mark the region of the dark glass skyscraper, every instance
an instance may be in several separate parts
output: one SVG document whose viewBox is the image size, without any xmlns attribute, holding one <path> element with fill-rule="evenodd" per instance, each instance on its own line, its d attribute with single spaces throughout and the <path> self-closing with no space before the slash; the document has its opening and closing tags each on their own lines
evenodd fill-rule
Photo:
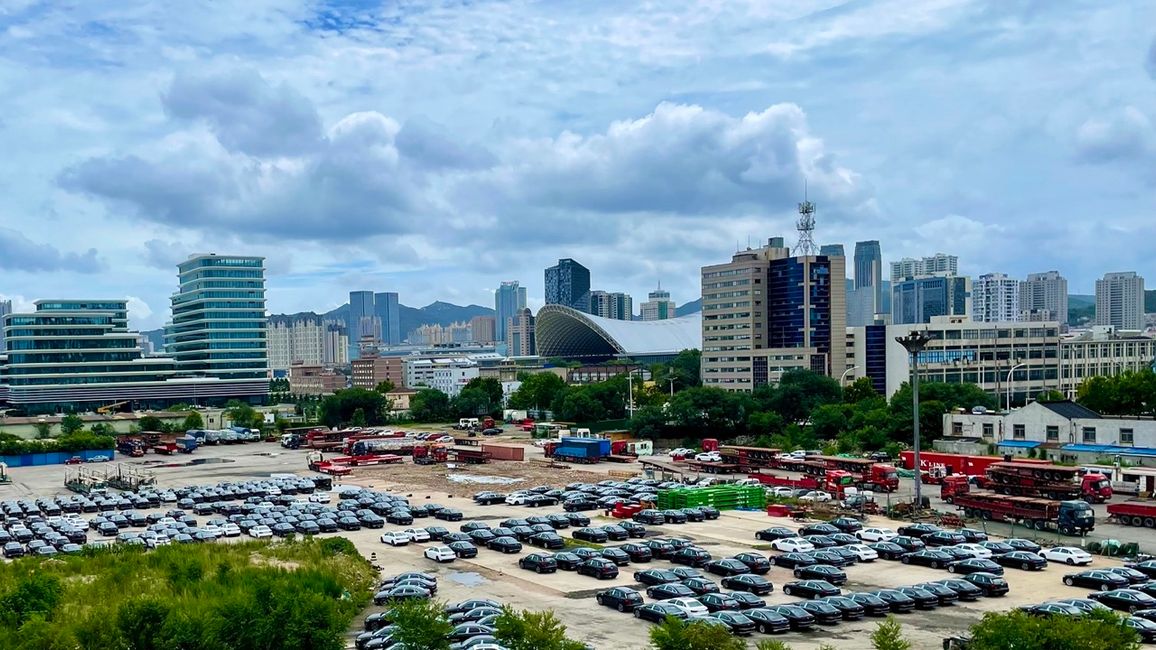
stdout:
<svg viewBox="0 0 1156 650">
<path fill-rule="evenodd" d="M 398 296 L 397 292 L 383 292 L 374 294 L 374 312 L 377 317 L 381 331 L 380 336 L 381 342 L 387 345 L 399 345 L 401 340 Z"/>
<path fill-rule="evenodd" d="M 360 341 L 363 336 L 371 335 L 380 340 L 380 333 L 374 325 L 376 316 L 375 309 L 375 299 L 373 291 L 355 291 L 349 293 L 349 320 L 347 324 L 349 351 L 349 357 L 351 361 L 359 358 L 359 347 Z"/>
<path fill-rule="evenodd" d="M 525 287 L 521 287 L 518 281 L 506 281 L 501 283 L 495 294 L 495 341 L 505 341 L 509 319 L 514 318 L 522 309 L 526 308 L 527 295 Z"/>
<path fill-rule="evenodd" d="M 560 304 L 589 313 L 590 273 L 588 269 L 572 259 L 566 258 L 559 260 L 557 265 L 545 269 L 545 304 Z"/>
<path fill-rule="evenodd" d="M 873 298 L 872 303 L 876 314 L 881 310 L 882 300 L 882 260 L 880 243 L 876 240 L 856 242 L 854 256 L 854 278 L 856 291 L 871 286 Z"/>
</svg>

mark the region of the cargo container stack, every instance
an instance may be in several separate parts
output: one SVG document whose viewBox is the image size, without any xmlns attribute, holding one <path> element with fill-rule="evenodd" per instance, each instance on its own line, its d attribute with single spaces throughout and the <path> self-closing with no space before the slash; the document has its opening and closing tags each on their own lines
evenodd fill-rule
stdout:
<svg viewBox="0 0 1156 650">
<path fill-rule="evenodd" d="M 766 504 L 766 492 L 761 486 L 741 486 L 728 484 L 706 487 L 683 487 L 659 490 L 657 504 L 659 509 L 671 509 L 709 505 L 721 510 L 762 510 Z"/>
</svg>

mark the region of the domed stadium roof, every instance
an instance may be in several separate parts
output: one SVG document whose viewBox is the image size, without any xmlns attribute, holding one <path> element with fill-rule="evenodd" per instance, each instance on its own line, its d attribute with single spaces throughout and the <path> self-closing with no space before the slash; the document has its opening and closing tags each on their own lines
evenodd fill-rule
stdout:
<svg viewBox="0 0 1156 650">
<path fill-rule="evenodd" d="M 604 318 L 585 313 L 566 306 L 551 304 L 543 307 L 536 315 L 535 332 L 538 356 L 567 358 L 574 357 L 656 356 L 667 355 L 672 356 L 685 349 L 699 349 L 701 345 L 701 314 L 693 314 L 673 319 L 650 321 L 628 321 Z"/>
</svg>

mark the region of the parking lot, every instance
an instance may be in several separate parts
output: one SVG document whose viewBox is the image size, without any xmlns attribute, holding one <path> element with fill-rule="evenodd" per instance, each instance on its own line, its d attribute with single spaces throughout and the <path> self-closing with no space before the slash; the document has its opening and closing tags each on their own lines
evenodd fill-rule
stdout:
<svg viewBox="0 0 1156 650">
<path fill-rule="evenodd" d="M 647 624 L 594 602 L 594 593 L 613 586 L 630 586 L 646 591 L 631 575 L 641 568 L 672 568 L 670 561 L 658 560 L 621 567 L 617 579 L 601 580 L 567 571 L 541 575 L 517 568 L 518 557 L 540 550 L 527 545 L 520 554 L 504 554 L 481 547 L 477 558 L 439 565 L 421 556 L 426 543 L 393 548 L 378 541 L 382 532 L 410 526 L 387 524 L 384 529 L 337 532 L 351 540 L 388 575 L 419 569 L 439 575 L 439 599 L 494 598 L 517 608 L 554 610 L 573 635 L 601 649 L 646 648 Z M 474 504 L 469 495 L 489 488 L 503 492 L 540 483 L 524 480 L 512 486 L 455 482 L 447 474 L 472 473 L 516 479 L 527 464 L 493 463 L 484 469 L 404 466 L 359 469 L 341 484 L 360 485 L 405 496 L 414 505 L 433 502 L 463 511 L 463 522 L 442 522 L 428 517 L 415 520 L 413 527 L 442 525 L 456 532 L 462 523 L 480 521 L 496 527 L 501 520 L 562 512 L 560 507 L 529 508 L 502 504 L 483 506 Z M 191 456 L 147 457 L 143 460 L 156 474 L 160 488 L 266 478 L 281 473 L 307 474 L 304 451 L 287 451 L 271 444 L 203 448 Z M 984 613 L 1055 598 L 1085 596 L 1088 590 L 1063 586 L 1060 577 L 1070 569 L 1053 565 L 1038 573 L 1007 569 L 1010 595 L 899 615 L 908 636 L 916 648 L 938 648 L 943 637 L 963 631 Z M 690 540 L 718 559 L 753 549 L 770 557 L 778 554 L 755 538 L 754 531 L 772 526 L 798 528 L 800 524 L 758 512 L 724 512 L 718 520 L 647 527 L 650 537 L 672 537 Z M 947 571 L 878 560 L 846 567 L 848 581 L 842 591 L 868 591 L 948 578 Z M 808 632 L 789 632 L 779 637 L 798 649 L 814 649 L 824 642 L 846 650 L 866 649 L 877 619 L 869 618 L 816 627 Z M 67 493 L 63 486 L 63 466 L 11 469 L 14 484 L 0 488 L 0 501 Z M 797 600 L 781 593 L 782 584 L 794 579 L 786 568 L 774 567 L 764 576 L 776 586 L 773 593 L 765 598 L 770 605 Z M 605 466 L 595 466 L 596 471 L 559 471 L 555 487 L 578 479 L 593 483 L 607 478 Z M 596 526 L 616 521 L 596 511 L 586 513 Z M 866 523 L 896 528 L 898 523 L 879 519 Z M 452 485 L 452 491 L 426 489 L 422 485 Z M 1108 566 L 1119 563 L 1097 557 L 1092 566 Z M 429 473 L 429 482 L 418 480 L 420 472 Z M 574 528 L 557 531 L 568 539 Z M 750 636 L 752 646 L 762 635 Z"/>
</svg>

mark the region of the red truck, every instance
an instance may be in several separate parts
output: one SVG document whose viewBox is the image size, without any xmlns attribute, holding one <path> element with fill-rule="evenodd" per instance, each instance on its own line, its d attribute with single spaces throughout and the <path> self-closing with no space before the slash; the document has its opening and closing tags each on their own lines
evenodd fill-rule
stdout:
<svg viewBox="0 0 1156 650">
<path fill-rule="evenodd" d="M 896 468 L 890 464 L 880 463 L 869 459 L 832 456 L 821 456 L 816 459 L 812 458 L 808 462 L 823 462 L 828 470 L 839 470 L 849 473 L 855 486 L 876 491 L 892 492 L 899 488 L 899 481 Z"/>
<path fill-rule="evenodd" d="M 448 451 L 444 445 L 427 443 L 415 445 L 412 452 L 413 459 L 416 464 L 425 465 L 446 462 L 448 459 Z"/>
<path fill-rule="evenodd" d="M 819 489 L 820 485 L 820 481 L 811 476 L 805 476 L 797 479 L 760 472 L 752 472 L 748 474 L 748 478 L 755 479 L 761 484 L 771 486 L 777 486 L 804 489 Z"/>
<path fill-rule="evenodd" d="M 1107 509 L 1110 518 L 1125 526 L 1156 528 L 1156 502 L 1136 500 L 1129 500 L 1124 502 L 1108 504 Z"/>
<path fill-rule="evenodd" d="M 745 471 L 775 467 L 776 457 L 781 453 L 781 449 L 743 446 L 725 445 L 719 447 L 718 451 L 724 462 L 736 465 Z"/>
<path fill-rule="evenodd" d="M 1112 495 L 1111 481 L 1100 473 L 1086 473 L 1081 476 L 1079 468 L 1048 464 L 1015 462 L 996 462 L 988 466 L 985 477 L 979 484 L 1003 495 L 1042 497 L 1057 500 L 1081 498 L 1090 503 L 1101 503 L 1107 501 Z"/>
<path fill-rule="evenodd" d="M 986 520 L 1011 521 L 1039 531 L 1054 529 L 1065 535 L 1077 534 L 1082 535 L 1094 529 L 1094 512 L 1087 502 L 1071 500 L 1063 501 L 997 494 L 992 492 L 977 491 L 956 494 L 953 498 L 954 505 L 968 516 Z"/>
</svg>

